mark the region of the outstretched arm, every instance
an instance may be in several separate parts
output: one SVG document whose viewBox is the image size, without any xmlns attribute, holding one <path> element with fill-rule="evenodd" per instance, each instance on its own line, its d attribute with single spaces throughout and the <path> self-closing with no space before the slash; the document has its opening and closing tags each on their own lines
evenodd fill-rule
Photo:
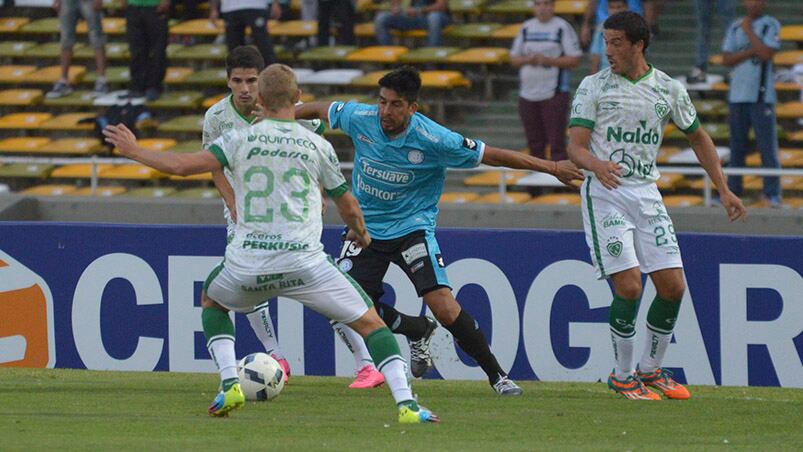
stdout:
<svg viewBox="0 0 803 452">
<path fill-rule="evenodd" d="M 296 110 L 295 115 L 296 119 L 321 119 L 329 123 L 328 110 L 331 104 L 323 102 L 311 102 L 298 105 L 295 106 Z"/>
<path fill-rule="evenodd" d="M 728 217 L 732 221 L 745 218 L 746 214 L 746 209 L 740 199 L 734 194 L 730 190 L 727 185 L 725 177 L 721 167 L 720 161 L 713 142 L 707 133 L 702 127 L 698 127 L 695 131 L 687 136 L 699 162 L 709 176 L 719 192 L 720 200 L 727 213 Z"/>
<path fill-rule="evenodd" d="M 124 125 L 108 125 L 103 132 L 106 141 L 116 146 L 122 155 L 137 161 L 162 172 L 175 175 L 185 176 L 207 172 L 216 169 L 221 169 L 220 163 L 214 155 L 208 151 L 189 153 L 157 152 L 139 147 L 134 134 Z"/>
<path fill-rule="evenodd" d="M 582 180 L 583 176 L 573 163 L 567 160 L 557 161 L 545 160 L 518 152 L 486 145 L 483 155 L 482 163 L 492 166 L 502 166 L 517 169 L 524 169 L 536 171 L 553 175 L 563 183 L 571 186 L 571 180 L 577 179 Z"/>
</svg>

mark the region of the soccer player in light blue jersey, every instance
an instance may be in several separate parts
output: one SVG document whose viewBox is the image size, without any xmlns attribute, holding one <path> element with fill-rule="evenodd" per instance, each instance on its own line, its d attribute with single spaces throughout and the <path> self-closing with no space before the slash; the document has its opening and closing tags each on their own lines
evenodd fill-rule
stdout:
<svg viewBox="0 0 803 452">
<path fill-rule="evenodd" d="M 548 161 L 513 151 L 493 147 L 481 141 L 467 138 L 446 128 L 417 112 L 421 80 L 417 71 L 409 67 L 401 67 L 385 75 L 379 82 L 378 106 L 352 102 L 312 103 L 296 106 L 296 119 L 321 118 L 348 134 L 354 143 L 355 153 L 352 189 L 363 210 L 367 227 L 373 239 L 370 247 L 360 249 L 352 242 L 348 233 L 338 261 L 339 266 L 358 282 L 373 300 L 381 316 L 395 333 L 405 335 L 411 344 L 411 372 L 418 378 L 433 365 L 428 346 L 437 323 L 428 318 L 408 316 L 379 301 L 384 292 L 382 282 L 391 261 L 407 274 L 417 291 L 442 325 L 453 334 L 459 346 L 481 366 L 495 391 L 501 395 L 520 395 L 522 391 L 500 366 L 489 348 L 486 338 L 471 315 L 460 307 L 452 293 L 435 233 L 438 202 L 442 192 L 447 168 L 469 168 L 484 164 L 550 173 L 565 183 L 583 176 L 570 161 Z"/>
</svg>

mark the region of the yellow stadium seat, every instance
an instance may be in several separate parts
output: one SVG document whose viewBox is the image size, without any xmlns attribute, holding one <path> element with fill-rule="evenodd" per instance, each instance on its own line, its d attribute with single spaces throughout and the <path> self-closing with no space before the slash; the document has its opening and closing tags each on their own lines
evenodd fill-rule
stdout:
<svg viewBox="0 0 803 452">
<path fill-rule="evenodd" d="M 421 71 L 422 88 L 431 88 L 450 89 L 460 87 L 468 87 L 471 85 L 470 81 L 465 78 L 462 73 L 455 71 Z"/>
<path fill-rule="evenodd" d="M 56 35 L 59 33 L 60 21 L 58 17 L 48 17 L 29 22 L 17 30 L 17 33 L 43 35 Z"/>
<path fill-rule="evenodd" d="M 0 152 L 7 153 L 26 153 L 33 152 L 50 142 L 50 138 L 38 137 L 13 137 L 0 140 Z"/>
<path fill-rule="evenodd" d="M 186 67 L 169 67 L 166 72 L 164 82 L 167 84 L 179 84 L 185 82 L 186 80 L 194 71 L 192 68 Z"/>
<path fill-rule="evenodd" d="M 170 175 L 169 178 L 170 180 L 181 181 L 212 181 L 212 174 L 209 172 L 205 173 L 202 173 L 189 176 L 182 176 Z"/>
<path fill-rule="evenodd" d="M 74 164 L 72 165 L 67 165 L 56 168 L 51 174 L 51 178 L 83 178 L 87 179 L 92 177 L 92 164 Z M 97 176 L 100 177 L 107 171 L 112 168 L 113 165 L 107 164 L 97 164 Z"/>
<path fill-rule="evenodd" d="M 104 179 L 144 180 L 148 180 L 161 179 L 167 177 L 167 175 L 152 168 L 136 163 L 126 164 L 117 165 L 103 172 L 101 176 Z"/>
<path fill-rule="evenodd" d="M 68 130 L 72 131 L 85 130 L 83 131 L 93 130 L 95 127 L 94 119 L 96 118 L 96 113 L 65 113 L 42 122 L 38 127 L 42 129 L 55 130 Z"/>
<path fill-rule="evenodd" d="M 98 186 L 94 194 L 92 192 L 92 187 L 84 187 L 76 190 L 70 193 L 70 196 L 85 196 L 108 197 L 121 195 L 127 191 L 127 187 L 117 186 Z"/>
<path fill-rule="evenodd" d="M 357 87 L 377 88 L 379 79 L 380 79 L 390 71 L 386 70 L 381 70 L 368 73 L 362 76 L 352 79 L 351 85 Z"/>
<path fill-rule="evenodd" d="M 172 148 L 178 144 L 177 140 L 170 138 L 146 138 L 138 140 L 138 146 L 147 149 L 155 151 L 166 151 Z M 113 154 L 119 155 L 119 152 L 117 148 L 113 148 Z"/>
<path fill-rule="evenodd" d="M 301 20 L 289 20 L 291 21 L 279 22 L 275 24 L 270 24 L 268 29 L 270 36 L 301 37 L 308 37 L 317 36 L 318 25 L 316 20 L 311 20 L 307 21 Z"/>
<path fill-rule="evenodd" d="M 478 198 L 471 201 L 471 203 L 483 203 L 498 204 L 502 203 L 507 204 L 522 204 L 528 202 L 531 198 L 530 194 L 518 192 L 507 192 L 503 199 L 499 193 L 492 193 L 481 196 Z"/>
<path fill-rule="evenodd" d="M 0 67 L 0 83 L 20 83 L 26 80 L 28 75 L 37 70 L 36 66 L 28 65 L 4 65 Z"/>
<path fill-rule="evenodd" d="M 390 63 L 396 63 L 401 56 L 409 51 L 406 47 L 400 46 L 372 46 L 357 50 L 346 56 L 346 61 L 359 62 Z"/>
<path fill-rule="evenodd" d="M 803 167 L 803 149 L 781 148 L 778 155 L 781 166 L 785 168 Z M 750 154 L 746 158 L 746 165 L 749 167 L 761 167 L 761 157 L 760 152 L 755 152 Z"/>
<path fill-rule="evenodd" d="M 803 176 L 781 176 L 781 185 L 782 189 L 786 191 L 790 191 L 794 190 L 803 191 Z"/>
<path fill-rule="evenodd" d="M 674 173 L 666 173 L 661 175 L 657 182 L 658 187 L 661 191 L 668 190 L 666 191 L 682 188 L 685 181 L 684 176 L 680 174 Z"/>
<path fill-rule="evenodd" d="M 43 91 L 38 89 L 12 89 L 0 91 L 0 105 L 5 106 L 30 106 L 39 103 L 43 97 Z"/>
<path fill-rule="evenodd" d="M 124 17 L 104 17 L 102 20 L 102 27 L 105 34 L 110 35 L 124 35 L 126 31 L 126 21 Z M 88 26 L 86 21 L 80 20 L 76 26 L 76 33 L 81 34 L 88 34 Z"/>
<path fill-rule="evenodd" d="M 781 27 L 780 34 L 780 40 L 785 41 L 803 42 L 803 25 L 786 25 Z"/>
<path fill-rule="evenodd" d="M 776 53 L 773 58 L 773 62 L 778 66 L 792 66 L 803 62 L 803 50 L 789 50 L 787 51 L 781 51 Z"/>
<path fill-rule="evenodd" d="M 57 82 L 61 77 L 61 70 L 59 66 L 47 66 L 25 75 L 25 83 L 51 84 Z M 84 66 L 72 65 L 68 71 L 68 80 L 70 84 L 76 84 L 86 73 L 86 67 Z"/>
<path fill-rule="evenodd" d="M 468 186 L 498 186 L 500 181 L 502 172 L 500 171 L 488 171 L 470 176 L 464 179 L 464 184 Z M 527 171 L 509 170 L 505 172 L 505 185 L 510 186 L 516 184 L 518 180 L 530 173 Z"/>
<path fill-rule="evenodd" d="M 704 198 L 699 195 L 668 195 L 663 197 L 664 204 L 668 207 L 679 207 L 704 206 Z"/>
<path fill-rule="evenodd" d="M 357 38 L 375 38 L 375 27 L 373 22 L 365 22 L 363 23 L 359 23 L 354 26 L 354 33 Z"/>
<path fill-rule="evenodd" d="M 30 22 L 30 18 L 20 17 L 6 17 L 4 18 L 0 18 L 0 33 L 15 33 L 19 31 L 22 27 Z"/>
<path fill-rule="evenodd" d="M 229 95 L 231 93 L 220 93 L 222 94 L 215 95 L 207 98 L 202 102 L 202 106 L 204 109 L 208 109 L 221 100 Z"/>
<path fill-rule="evenodd" d="M 527 202 L 527 204 L 540 205 L 568 205 L 579 206 L 581 202 L 579 194 L 573 193 L 552 193 L 538 196 Z"/>
<path fill-rule="evenodd" d="M 777 118 L 782 119 L 792 119 L 803 118 L 803 102 L 798 101 L 796 102 L 790 102 L 779 104 L 777 106 L 776 112 Z"/>
<path fill-rule="evenodd" d="M 54 184 L 48 184 L 44 185 L 39 185 L 28 188 L 20 192 L 21 194 L 33 196 L 57 196 L 70 195 L 76 191 L 76 187 L 72 185 Z"/>
<path fill-rule="evenodd" d="M 791 141 L 798 142 L 803 142 L 803 130 L 799 130 L 801 131 L 792 132 L 788 135 L 788 139 Z"/>
<path fill-rule="evenodd" d="M 674 155 L 680 152 L 681 148 L 673 146 L 662 146 L 659 150 L 656 160 L 657 164 L 668 164 L 668 160 Z"/>
<path fill-rule="evenodd" d="M 803 196 L 798 196 L 796 197 L 784 197 L 782 200 L 782 205 L 791 209 L 803 209 Z"/>
<path fill-rule="evenodd" d="M 555 15 L 582 15 L 588 7 L 588 1 L 584 0 L 559 0 L 555 2 Z"/>
<path fill-rule="evenodd" d="M 183 22 L 170 27 L 170 33 L 176 35 L 210 36 L 217 36 L 223 34 L 225 30 L 223 20 L 217 20 L 214 24 L 207 19 L 196 19 Z"/>
<path fill-rule="evenodd" d="M 96 138 L 61 138 L 47 143 L 35 150 L 35 153 L 82 155 L 88 155 L 100 152 L 105 149 L 100 140 Z"/>
<path fill-rule="evenodd" d="M 506 25 L 492 32 L 490 37 L 494 39 L 509 40 L 513 40 L 521 31 L 522 23 L 512 24 Z"/>
<path fill-rule="evenodd" d="M 0 129 L 27 129 L 38 128 L 38 126 L 53 117 L 50 113 L 13 113 L 0 117 Z"/>
<path fill-rule="evenodd" d="M 507 63 L 509 55 L 509 49 L 497 47 L 480 47 L 476 48 L 471 48 L 450 56 L 447 59 L 448 62 L 453 63 L 480 64 L 498 64 Z"/>
<path fill-rule="evenodd" d="M 480 194 L 475 192 L 446 192 L 441 195 L 439 202 L 460 203 L 464 203 L 473 201 L 480 197 Z"/>
</svg>

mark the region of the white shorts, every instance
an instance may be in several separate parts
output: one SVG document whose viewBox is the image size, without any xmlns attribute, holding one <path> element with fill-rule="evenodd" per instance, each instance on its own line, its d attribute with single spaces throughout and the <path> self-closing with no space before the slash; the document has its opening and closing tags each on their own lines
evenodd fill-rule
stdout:
<svg viewBox="0 0 803 452">
<path fill-rule="evenodd" d="M 592 176 L 587 178 L 581 188 L 582 209 L 586 242 L 590 249 L 592 261 L 599 279 L 607 278 L 611 275 L 635 267 L 640 267 L 641 271 L 648 274 L 658 270 L 673 268 L 682 268 L 682 260 L 673 224 L 667 212 L 657 186 L 653 184 L 634 186 L 620 186 L 613 190 L 608 190 Z"/>
<path fill-rule="evenodd" d="M 348 324 L 360 318 L 373 306 L 372 302 L 359 285 L 339 269 L 329 258 L 304 269 L 289 272 L 259 275 L 244 275 L 231 270 L 222 263 L 212 271 L 205 285 L 206 294 L 213 300 L 232 311 L 245 313 L 253 311 L 255 307 L 274 297 L 281 296 L 291 298 L 332 320 Z"/>
</svg>

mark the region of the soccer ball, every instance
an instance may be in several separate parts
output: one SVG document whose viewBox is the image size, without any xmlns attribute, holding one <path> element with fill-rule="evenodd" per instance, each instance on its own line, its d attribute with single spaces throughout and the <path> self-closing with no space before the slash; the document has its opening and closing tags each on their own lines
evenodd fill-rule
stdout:
<svg viewBox="0 0 803 452">
<path fill-rule="evenodd" d="M 264 353 L 253 353 L 240 360 L 238 364 L 238 374 L 242 391 L 245 396 L 246 400 L 257 401 L 269 401 L 275 399 L 281 392 L 284 386 L 284 372 L 279 363 L 272 357 Z"/>
</svg>

